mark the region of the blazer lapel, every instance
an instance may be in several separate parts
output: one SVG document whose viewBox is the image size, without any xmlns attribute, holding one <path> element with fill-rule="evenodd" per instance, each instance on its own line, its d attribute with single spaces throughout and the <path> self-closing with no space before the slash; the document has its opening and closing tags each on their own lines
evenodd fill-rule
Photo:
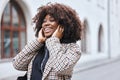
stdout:
<svg viewBox="0 0 120 80">
<path fill-rule="evenodd" d="M 42 80 L 44 80 L 47 76 L 52 68 L 52 67 L 49 63 L 50 61 L 48 59 L 48 63 L 47 61 L 43 74 Z"/>
</svg>

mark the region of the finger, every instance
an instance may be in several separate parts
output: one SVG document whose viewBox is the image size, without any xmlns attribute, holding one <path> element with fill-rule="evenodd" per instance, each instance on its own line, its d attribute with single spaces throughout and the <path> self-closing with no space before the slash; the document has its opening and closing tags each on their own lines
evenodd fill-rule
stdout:
<svg viewBox="0 0 120 80">
<path fill-rule="evenodd" d="M 64 27 L 62 26 L 60 26 L 60 31 L 63 32 L 64 31 Z"/>
<path fill-rule="evenodd" d="M 60 30 L 60 26 L 59 24 L 55 32 L 59 32 Z"/>
<path fill-rule="evenodd" d="M 41 31 L 40 29 L 39 33 L 43 38 L 44 36 L 43 27 L 42 29 L 41 27 Z"/>
<path fill-rule="evenodd" d="M 62 25 L 61 29 L 62 27 L 62 33 L 64 31 L 64 27 Z"/>
<path fill-rule="evenodd" d="M 43 29 L 42 27 L 40 30 L 40 33 L 42 33 Z"/>
<path fill-rule="evenodd" d="M 61 32 L 64 32 L 64 28 L 62 28 Z"/>
<path fill-rule="evenodd" d="M 58 27 L 58 30 L 60 30 L 60 24 Z"/>
</svg>

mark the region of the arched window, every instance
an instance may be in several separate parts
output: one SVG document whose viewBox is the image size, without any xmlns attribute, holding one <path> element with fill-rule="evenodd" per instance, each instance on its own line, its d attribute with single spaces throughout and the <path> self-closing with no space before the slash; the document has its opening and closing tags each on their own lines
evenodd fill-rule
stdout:
<svg viewBox="0 0 120 80">
<path fill-rule="evenodd" d="M 98 35 L 98 52 L 103 52 L 104 50 L 104 41 L 103 28 L 101 24 L 100 25 Z"/>
<path fill-rule="evenodd" d="M 90 51 L 90 38 L 89 25 L 87 20 L 84 20 L 83 26 L 82 30 L 83 28 L 82 33 L 81 46 L 82 52 L 85 53 L 89 53 Z"/>
<path fill-rule="evenodd" d="M 2 60 L 4 58 L 10 58 L 16 55 L 25 44 L 26 42 L 26 24 L 25 20 L 24 15 L 21 8 L 20 8 L 19 4 L 16 4 L 18 3 L 14 1 L 16 0 L 10 0 L 6 6 L 2 15 L 1 30 L 1 49 L 2 47 L 1 52 L 1 56 Z"/>
</svg>

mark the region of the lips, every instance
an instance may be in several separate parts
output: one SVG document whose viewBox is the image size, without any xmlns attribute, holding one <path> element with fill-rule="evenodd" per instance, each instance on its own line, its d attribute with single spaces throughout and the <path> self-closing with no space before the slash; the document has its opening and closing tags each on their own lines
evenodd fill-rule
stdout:
<svg viewBox="0 0 120 80">
<path fill-rule="evenodd" d="M 51 32 L 52 28 L 48 27 L 46 28 L 44 28 L 44 32 L 47 33 Z"/>
</svg>

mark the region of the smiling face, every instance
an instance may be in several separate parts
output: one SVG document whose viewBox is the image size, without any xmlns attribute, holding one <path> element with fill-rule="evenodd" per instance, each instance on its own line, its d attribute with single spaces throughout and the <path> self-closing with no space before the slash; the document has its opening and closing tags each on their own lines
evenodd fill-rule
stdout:
<svg viewBox="0 0 120 80">
<path fill-rule="evenodd" d="M 42 25 L 44 36 L 48 38 L 48 37 L 52 36 L 52 35 L 56 29 L 57 29 L 58 25 L 54 18 L 52 16 L 48 15 L 46 15 L 43 21 Z"/>
</svg>

